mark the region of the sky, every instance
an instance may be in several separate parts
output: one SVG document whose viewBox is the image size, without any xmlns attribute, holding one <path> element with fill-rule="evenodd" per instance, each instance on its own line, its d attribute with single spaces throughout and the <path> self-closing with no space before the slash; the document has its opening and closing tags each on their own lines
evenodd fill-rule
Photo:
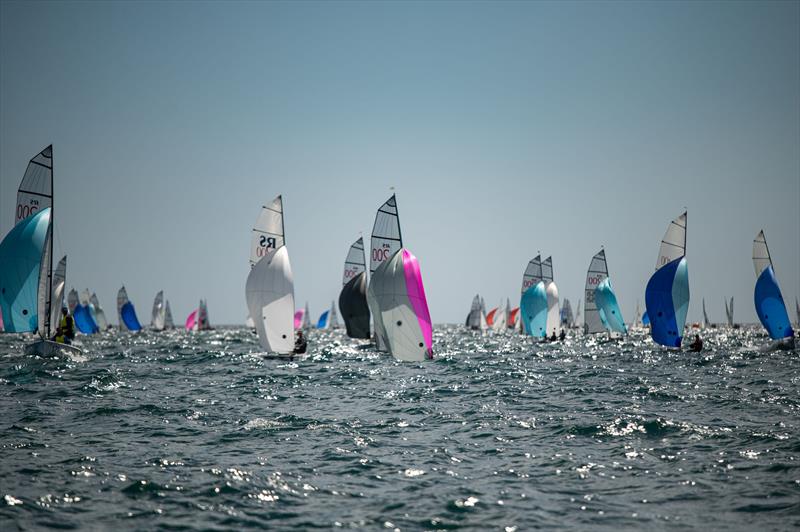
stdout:
<svg viewBox="0 0 800 532">
<path fill-rule="evenodd" d="M 245 296 L 251 229 L 262 205 L 283 194 L 286 235 L 298 306 L 307 301 L 315 317 L 339 297 L 344 256 L 361 232 L 368 241 L 377 208 L 396 191 L 405 247 L 418 257 L 434 323 L 462 323 L 477 292 L 492 306 L 519 298 L 522 274 L 533 255 L 552 256 L 560 295 L 578 303 L 591 257 L 604 245 L 612 282 L 628 322 L 655 266 L 660 240 L 670 221 L 688 208 L 689 321 L 700 321 L 703 297 L 712 321 L 724 321 L 723 296 L 736 297 L 736 321 L 754 323 L 752 239 L 763 228 L 791 316 L 800 288 L 800 2 L 20 2 L 0 1 L 0 235 L 11 229 L 17 188 L 29 159 L 49 144 L 54 144 L 56 254 L 68 254 L 67 286 L 94 290 L 111 317 L 118 288 L 124 283 L 142 321 L 148 321 L 155 292 L 163 289 L 179 322 L 206 297 L 212 324 L 242 324 L 247 314 Z"/>
</svg>

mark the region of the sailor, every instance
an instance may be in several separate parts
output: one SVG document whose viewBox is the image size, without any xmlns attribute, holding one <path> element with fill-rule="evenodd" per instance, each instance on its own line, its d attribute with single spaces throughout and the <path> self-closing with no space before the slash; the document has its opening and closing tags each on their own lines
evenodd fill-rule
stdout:
<svg viewBox="0 0 800 532">
<path fill-rule="evenodd" d="M 296 339 L 295 344 L 294 354 L 302 354 L 306 352 L 307 348 L 307 342 L 301 330 L 298 330 Z"/>
<path fill-rule="evenodd" d="M 690 350 L 694 352 L 698 352 L 702 351 L 703 347 L 703 343 L 699 336 L 699 334 L 696 334 L 694 342 L 689 346 Z"/>
<path fill-rule="evenodd" d="M 563 342 L 565 340 L 566 336 L 565 330 L 562 327 L 559 337 L 560 341 L 562 341 Z"/>
<path fill-rule="evenodd" d="M 552 342 L 558 341 L 557 340 L 557 338 L 556 329 L 554 328 L 553 332 L 549 340 Z"/>
<path fill-rule="evenodd" d="M 62 307 L 62 316 L 60 322 L 53 339 L 56 343 L 70 344 L 75 335 L 73 318 L 70 316 L 66 307 Z"/>
</svg>

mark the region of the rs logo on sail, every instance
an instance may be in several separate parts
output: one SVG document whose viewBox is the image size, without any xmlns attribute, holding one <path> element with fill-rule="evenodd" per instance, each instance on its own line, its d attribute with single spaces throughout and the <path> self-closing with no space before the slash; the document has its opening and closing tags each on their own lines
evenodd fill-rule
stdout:
<svg viewBox="0 0 800 532">
<path fill-rule="evenodd" d="M 257 256 L 261 257 L 265 256 L 268 250 L 276 248 L 276 237 L 269 237 L 265 235 L 262 235 L 259 240 L 259 245 L 262 246 L 257 249 Z"/>
</svg>

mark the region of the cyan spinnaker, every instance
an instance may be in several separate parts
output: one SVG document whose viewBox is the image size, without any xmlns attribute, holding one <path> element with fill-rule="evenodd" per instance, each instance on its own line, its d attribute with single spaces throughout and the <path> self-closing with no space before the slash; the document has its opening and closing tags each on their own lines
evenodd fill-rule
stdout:
<svg viewBox="0 0 800 532">
<path fill-rule="evenodd" d="M 46 208 L 34 215 L 21 219 L 0 243 L 0 312 L 2 312 L 5 332 L 32 332 L 38 329 L 38 297 L 40 269 L 50 221 L 51 208 Z"/>
<path fill-rule="evenodd" d="M 756 312 L 760 321 L 767 331 L 772 339 L 776 340 L 793 336 L 794 334 L 780 289 L 777 283 L 772 266 L 768 266 L 760 275 L 755 286 L 754 299 Z"/>
<path fill-rule="evenodd" d="M 533 286 L 527 289 L 522 295 L 520 303 L 520 311 L 525 333 L 535 337 L 542 337 L 546 336 L 547 306 L 547 297 L 544 282 L 540 281 Z"/>
<path fill-rule="evenodd" d="M 595 301 L 607 328 L 612 331 L 623 335 L 627 334 L 627 329 L 609 278 L 605 278 L 595 289 Z"/>
</svg>

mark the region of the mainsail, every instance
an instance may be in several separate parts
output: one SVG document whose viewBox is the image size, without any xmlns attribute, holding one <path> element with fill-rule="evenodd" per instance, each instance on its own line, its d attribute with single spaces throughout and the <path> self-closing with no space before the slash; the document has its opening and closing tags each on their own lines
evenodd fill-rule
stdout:
<svg viewBox="0 0 800 532">
<path fill-rule="evenodd" d="M 552 257 L 548 257 L 542 264 L 542 278 L 545 284 L 545 289 L 547 300 L 547 307 L 546 330 L 546 334 L 557 334 L 560 323 L 559 298 L 557 286 L 554 282 L 553 277 Z"/>
<path fill-rule="evenodd" d="M 49 338 L 54 336 L 60 322 L 64 294 L 66 274 L 67 258 L 65 255 L 59 262 L 52 276 L 52 291 L 50 315 L 49 330 L 47 330 L 40 324 L 39 332 L 42 337 Z"/>
<path fill-rule="evenodd" d="M 606 330 L 602 322 L 595 299 L 595 290 L 608 276 L 608 272 L 605 251 L 602 249 L 592 257 L 587 273 L 584 297 L 585 301 L 584 308 L 584 333 L 589 334 L 593 334 L 603 332 Z"/>
<path fill-rule="evenodd" d="M 656 270 L 648 282 L 645 296 L 647 313 L 651 326 L 651 336 L 655 342 L 668 347 L 680 347 L 690 298 L 689 291 L 687 262 L 685 257 L 686 241 L 687 213 L 685 212 L 671 222 L 662 240 L 656 265 Z"/>
<path fill-rule="evenodd" d="M 165 309 L 165 321 L 164 319 L 165 328 L 170 329 L 175 327 L 170 305 L 168 300 L 166 300 Z"/>
<path fill-rule="evenodd" d="M 117 295 L 117 307 L 120 330 L 135 332 L 141 330 L 141 326 L 135 312 L 135 309 L 132 303 L 128 298 L 127 292 L 124 286 L 122 286 Z"/>
<path fill-rule="evenodd" d="M 761 322 L 773 340 L 788 338 L 794 335 L 783 298 L 777 282 L 763 229 L 757 236 L 753 243 L 753 261 L 757 278 L 754 294 L 756 312 Z"/>
<path fill-rule="evenodd" d="M 574 327 L 574 317 L 569 299 L 565 299 L 562 306 L 561 311 L 561 326 L 568 329 Z"/>
<path fill-rule="evenodd" d="M 49 207 L 53 207 L 53 160 L 52 145 L 50 145 L 30 160 L 18 190 L 15 218 L 15 224 Z"/>
<path fill-rule="evenodd" d="M 104 312 L 99 303 L 99 300 L 94 292 L 90 298 L 90 301 L 94 307 L 97 321 L 97 324 L 101 331 L 108 329 L 109 325 L 106 317 Z"/>
<path fill-rule="evenodd" d="M 392 257 L 398 251 L 402 248 L 402 238 L 400 228 L 398 210 L 394 193 L 377 211 L 371 238 L 370 270 L 371 276 L 367 293 L 367 300 L 374 322 L 376 348 L 385 352 L 390 347 L 385 343 L 386 335 L 383 321 L 372 286 L 376 281 L 375 277 L 377 269 Z"/>
<path fill-rule="evenodd" d="M 419 361 L 432 358 L 432 325 L 418 262 L 414 255 L 402 247 L 385 261 L 380 264 L 372 278 L 371 284 L 378 311 L 385 326 L 383 330 L 385 343 L 390 353 L 397 359 L 407 361 Z M 377 312 L 372 312 L 375 317 Z"/>
<path fill-rule="evenodd" d="M 278 249 L 285 243 L 284 232 L 283 213 L 282 196 L 278 195 L 270 204 L 263 206 L 256 222 L 252 230 L 250 262 L 251 267 L 264 257 Z"/>
<path fill-rule="evenodd" d="M 32 332 L 38 329 L 39 302 L 38 297 L 41 268 L 47 268 L 47 264 L 42 264 L 50 228 L 51 208 L 45 208 L 18 222 L 5 237 L 0 245 L 0 312 L 2 312 L 5 332 Z"/>
<path fill-rule="evenodd" d="M 74 314 L 75 310 L 79 305 L 79 300 L 78 293 L 73 287 L 68 294 L 67 299 L 67 303 L 68 309 L 70 314 Z"/>
<path fill-rule="evenodd" d="M 363 238 L 359 237 L 351 246 L 345 259 L 343 277 L 343 286 L 339 296 L 339 305 L 345 325 L 348 337 L 366 339 L 370 337 L 369 330 L 370 314 L 367 297 L 366 265 Z"/>
<path fill-rule="evenodd" d="M 703 327 L 706 328 L 711 326 L 711 323 L 708 317 L 705 304 L 704 298 L 702 298 L 702 303 L 703 323 Z"/>
<path fill-rule="evenodd" d="M 579 328 L 581 328 L 582 324 L 581 319 L 582 319 L 582 315 L 581 310 L 582 301 L 583 300 L 579 299 L 576 309 L 574 327 Z"/>
<path fill-rule="evenodd" d="M 154 300 L 151 317 L 151 328 L 159 331 L 165 329 L 165 313 L 166 309 L 164 303 L 163 291 L 159 291 L 156 295 Z"/>
<path fill-rule="evenodd" d="M 520 304 L 520 317 L 524 333 L 537 337 L 543 337 L 546 333 L 547 307 L 547 297 L 544 283 L 542 279 L 542 265 L 540 255 L 538 255 L 529 262 L 523 275 Z"/>
<path fill-rule="evenodd" d="M 335 303 L 332 300 L 331 304 L 330 315 L 330 322 L 329 324 L 331 329 L 336 329 L 340 327 L 339 321 L 338 319 L 338 315 Z"/>
</svg>

